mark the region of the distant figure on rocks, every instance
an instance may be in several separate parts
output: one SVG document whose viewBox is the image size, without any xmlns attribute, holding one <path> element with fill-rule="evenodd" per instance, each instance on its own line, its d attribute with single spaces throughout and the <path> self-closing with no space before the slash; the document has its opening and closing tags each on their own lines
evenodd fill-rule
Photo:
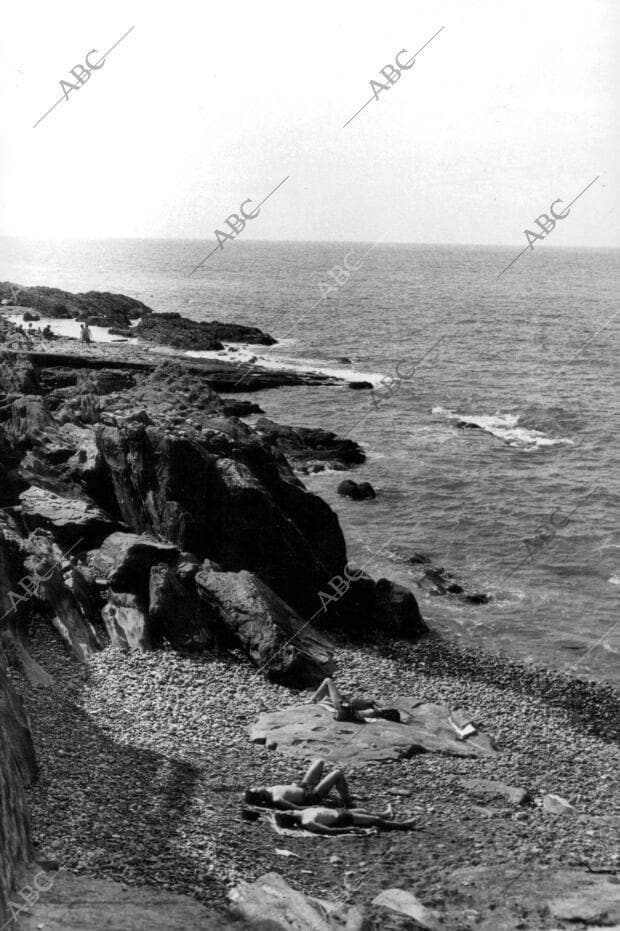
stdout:
<svg viewBox="0 0 620 931">
<path fill-rule="evenodd" d="M 85 323 L 80 326 L 81 335 L 80 337 L 82 342 L 85 344 L 90 344 L 92 342 L 90 329 L 86 323 Z"/>
<path fill-rule="evenodd" d="M 47 324 L 43 330 L 42 333 L 42 337 L 46 339 L 54 339 L 54 334 L 49 324 Z"/>
<path fill-rule="evenodd" d="M 335 786 L 345 808 L 351 807 L 352 801 L 343 772 L 339 768 L 324 776 L 325 760 L 317 759 L 310 766 L 301 782 L 274 786 L 253 788 L 246 790 L 245 795 L 245 801 L 249 804 L 295 811 L 310 806 L 320 804 Z"/>
<path fill-rule="evenodd" d="M 380 814 L 371 813 L 362 809 L 343 810 L 324 807 L 311 807 L 300 811 L 281 813 L 276 816 L 276 822 L 280 828 L 299 827 L 309 832 L 326 835 L 333 835 L 349 833 L 356 828 L 364 828 L 375 827 L 382 831 L 399 831 L 412 830 L 416 825 L 415 819 L 398 822 L 394 821 L 391 808 Z"/>
<path fill-rule="evenodd" d="M 365 723 L 378 719 L 383 719 L 395 722 L 400 722 L 400 712 L 396 709 L 380 709 L 374 700 L 365 698 L 350 698 L 341 694 L 332 678 L 325 678 L 310 700 L 315 703 L 323 702 L 334 709 L 334 720 L 339 721 Z"/>
</svg>

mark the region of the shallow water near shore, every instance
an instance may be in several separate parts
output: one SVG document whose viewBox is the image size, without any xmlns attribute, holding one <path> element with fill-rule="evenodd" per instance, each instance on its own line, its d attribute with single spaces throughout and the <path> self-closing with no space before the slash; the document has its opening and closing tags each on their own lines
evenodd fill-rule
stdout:
<svg viewBox="0 0 620 931">
<path fill-rule="evenodd" d="M 538 249 L 523 256 L 503 277 L 496 278 L 518 250 L 464 247 L 370 244 L 251 242 L 240 240 L 210 259 L 193 277 L 187 275 L 212 246 L 200 241 L 86 241 L 66 243 L 4 242 L 1 277 L 23 285 L 44 284 L 79 291 L 95 289 L 129 294 L 159 311 L 174 310 L 192 318 L 254 324 L 282 341 L 274 347 L 245 347 L 222 358 L 255 356 L 276 365 L 285 361 L 377 383 L 381 375 L 408 374 L 394 394 L 379 388 L 373 405 L 369 392 L 330 387 L 277 389 L 250 396 L 275 420 L 297 426 L 321 426 L 357 440 L 369 456 L 353 477 L 371 482 L 379 494 L 375 501 L 355 503 L 337 496 L 335 487 L 346 474 L 329 472 L 303 477 L 308 487 L 324 497 L 338 512 L 352 559 L 373 574 L 412 585 L 419 571 L 406 562 L 408 553 L 421 552 L 452 573 L 468 590 L 492 595 L 488 605 L 469 605 L 449 597 L 431 597 L 414 589 L 430 625 L 468 643 L 478 643 L 580 675 L 620 683 L 620 626 L 618 608 L 620 569 L 620 477 L 618 323 L 614 301 L 620 281 L 618 251 Z M 340 287 L 328 273 L 354 248 L 349 266 L 361 264 Z M 320 284 L 335 288 L 320 304 Z"/>
</svg>

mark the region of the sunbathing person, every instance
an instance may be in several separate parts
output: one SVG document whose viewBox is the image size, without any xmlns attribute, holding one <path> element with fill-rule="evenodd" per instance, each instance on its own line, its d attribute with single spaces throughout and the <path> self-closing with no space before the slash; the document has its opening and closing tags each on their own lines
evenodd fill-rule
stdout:
<svg viewBox="0 0 620 931">
<path fill-rule="evenodd" d="M 400 722 L 400 714 L 397 709 L 380 709 L 374 700 L 365 698 L 352 698 L 342 695 L 331 678 L 325 678 L 310 700 L 315 703 L 322 702 L 334 709 L 334 719 L 338 721 L 345 721 L 365 723 L 378 719 L 383 719 Z"/>
<path fill-rule="evenodd" d="M 246 803 L 267 807 L 274 807 L 286 810 L 300 810 L 308 806 L 320 804 L 328 795 L 331 789 L 335 787 L 345 808 L 352 806 L 352 801 L 343 772 L 339 769 L 335 769 L 324 777 L 325 760 L 317 759 L 312 763 L 301 782 L 267 787 L 259 787 L 246 790 L 245 799 Z"/>
<path fill-rule="evenodd" d="M 277 825 L 282 828 L 288 828 L 299 827 L 307 831 L 318 834 L 333 835 L 350 833 L 353 828 L 362 828 L 375 827 L 382 831 L 401 831 L 413 829 L 416 825 L 416 820 L 411 820 L 398 822 L 393 820 L 391 809 L 387 809 L 384 813 L 376 814 L 360 809 L 344 810 L 317 806 L 304 809 L 300 811 L 281 813 L 275 816 Z"/>
</svg>

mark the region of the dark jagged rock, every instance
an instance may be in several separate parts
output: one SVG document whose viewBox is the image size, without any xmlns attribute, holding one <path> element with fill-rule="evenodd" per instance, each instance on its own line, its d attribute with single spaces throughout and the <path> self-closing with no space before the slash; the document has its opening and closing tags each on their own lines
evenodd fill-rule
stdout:
<svg viewBox="0 0 620 931">
<path fill-rule="evenodd" d="M 180 551 L 172 544 L 160 541 L 147 534 L 138 535 L 134 533 L 116 532 L 106 538 L 99 549 L 92 551 L 89 555 L 89 563 L 96 577 L 107 584 L 114 591 L 136 593 L 147 602 L 151 567 L 160 563 L 170 564 L 176 561 Z"/>
<path fill-rule="evenodd" d="M 52 609 L 52 624 L 56 629 L 68 648 L 80 662 L 86 662 L 93 653 L 101 649 L 102 645 L 94 626 L 95 616 L 88 616 L 84 607 L 90 607 L 90 603 L 77 597 L 65 580 L 64 570 L 71 576 L 73 588 L 80 585 L 79 572 L 66 562 L 59 547 L 55 545 L 49 535 L 39 532 L 30 536 L 26 542 L 26 546 L 31 555 L 27 557 L 24 563 L 25 568 L 37 583 L 36 597 L 46 601 Z M 82 590 L 84 594 L 85 581 Z"/>
<path fill-rule="evenodd" d="M 227 416 L 245 417 L 254 414 L 264 414 L 263 409 L 256 403 L 248 401 L 237 401 L 230 399 L 222 399 L 224 404 L 223 413 Z"/>
<path fill-rule="evenodd" d="M 425 556 L 423 561 L 417 558 L 416 562 L 425 566 L 422 574 L 417 583 L 419 587 L 427 591 L 433 596 L 455 595 L 459 597 L 462 602 L 473 604 L 486 604 L 492 599 L 489 595 L 482 593 L 468 594 L 464 587 L 454 580 L 454 575 L 442 567 L 433 567 Z M 409 562 L 414 562 L 412 557 Z"/>
<path fill-rule="evenodd" d="M 274 338 L 255 327 L 227 323 L 198 321 L 182 317 L 178 312 L 155 313 L 144 317 L 139 324 L 131 329 L 130 335 L 168 346 L 196 351 L 211 350 L 220 350 L 224 348 L 222 341 L 267 345 L 272 345 L 277 342 Z"/>
<path fill-rule="evenodd" d="M 5 393 L 26 394 L 39 394 L 41 389 L 38 377 L 32 364 L 25 358 L 14 359 L 9 353 L 2 351 L 0 355 L 0 391 Z"/>
<path fill-rule="evenodd" d="M 352 440 L 340 438 L 332 432 L 316 428 L 296 428 L 275 423 L 267 418 L 260 418 L 253 427 L 265 440 L 272 447 L 285 455 L 289 462 L 302 472 L 316 471 L 326 468 L 343 470 L 364 462 L 366 457 L 360 446 Z"/>
<path fill-rule="evenodd" d="M 150 573 L 149 616 L 154 633 L 158 638 L 167 640 L 176 649 L 200 650 L 212 647 L 220 647 L 227 642 L 231 645 L 232 636 L 227 636 L 217 617 L 208 605 L 198 596 L 195 579 L 201 563 L 190 555 L 181 558 L 174 566 L 163 564 L 153 566 Z"/>
<path fill-rule="evenodd" d="M 29 313 L 34 308 L 41 316 L 56 318 L 75 318 L 91 325 L 111 328 L 111 332 L 124 337 L 137 337 L 175 348 L 199 350 L 216 350 L 223 349 L 222 341 L 270 345 L 277 342 L 274 338 L 255 327 L 229 323 L 197 321 L 187 318 L 176 312 L 153 313 L 152 309 L 140 301 L 122 294 L 92 291 L 83 293 L 74 293 L 55 288 L 39 286 L 21 288 L 9 282 L 1 282 L 0 287 L 0 300 L 8 300 L 12 305 L 30 308 L 24 315 L 24 319 L 38 320 L 40 315 Z M 131 320 L 140 320 L 137 326 L 131 326 Z"/>
<path fill-rule="evenodd" d="M 342 379 L 320 373 L 269 369 L 217 359 L 193 359 L 176 360 L 175 364 L 182 367 L 188 374 L 203 381 L 213 390 L 229 393 L 233 392 L 248 392 L 279 387 L 341 385 Z M 43 369 L 56 372 L 51 378 L 58 377 L 60 386 L 62 379 L 67 378 L 66 384 L 73 384 L 74 375 L 64 376 L 63 370 L 83 369 L 87 370 L 113 369 L 147 374 L 158 368 L 161 363 L 140 361 L 125 358 L 119 359 L 80 356 L 76 353 L 61 351 L 55 352 L 26 349 L 22 347 L 7 349 L 6 354 L 14 359 L 22 358 L 30 362 L 37 372 Z"/>
<path fill-rule="evenodd" d="M 196 575 L 196 582 L 200 596 L 223 627 L 229 629 L 255 664 L 271 678 L 299 687 L 317 684 L 335 671 L 333 649 L 326 639 L 320 635 L 289 606 L 252 573 L 244 571 L 238 573 L 202 571 Z"/>
<path fill-rule="evenodd" d="M 36 309 L 43 317 L 68 318 L 75 318 L 88 321 L 91 325 L 112 326 L 128 326 L 131 320 L 150 314 L 152 310 L 138 300 L 119 294 L 93 291 L 82 293 L 74 293 L 44 286 L 20 287 L 9 282 L 1 282 L 0 287 L 0 299 L 8 299 L 12 305 Z"/>
<path fill-rule="evenodd" d="M 324 501 L 306 490 L 285 465 L 276 463 L 268 447 L 244 423 L 217 420 L 209 431 L 190 437 L 153 427 L 130 426 L 119 429 L 99 425 L 95 426 L 98 448 L 109 472 L 123 519 L 133 531 L 157 534 L 201 558 L 212 558 L 229 571 L 249 569 L 296 609 L 305 613 L 316 600 L 316 593 L 329 578 L 345 568 L 345 543 L 335 515 Z"/>
<path fill-rule="evenodd" d="M 416 599 L 409 589 L 382 577 L 377 581 L 376 586 L 377 607 L 376 612 L 379 628 L 395 636 L 410 639 L 415 639 L 428 632 L 428 628 L 421 615 Z"/>
<path fill-rule="evenodd" d="M 230 635 L 220 618 L 197 603 L 193 572 L 200 561 L 216 563 L 223 573 L 250 572 L 305 621 L 317 613 L 321 627 L 356 631 L 383 628 L 413 635 L 411 598 L 381 591 L 370 578 L 345 583 L 346 547 L 336 516 L 324 501 L 307 491 L 292 469 L 280 445 L 301 463 L 363 462 L 364 453 L 356 444 L 319 429 L 298 431 L 262 421 L 275 445 L 235 417 L 227 416 L 226 403 L 213 391 L 213 371 L 226 373 L 227 384 L 240 378 L 238 366 L 186 365 L 176 361 L 152 364 L 129 354 L 112 366 L 109 358 L 31 352 L 9 353 L 12 364 L 26 360 L 36 375 L 45 368 L 38 394 L 8 396 L 0 411 L 0 463 L 7 478 L 5 491 L 19 537 L 36 528 L 51 532 L 61 550 L 83 540 L 73 554 L 77 561 L 62 569 L 62 584 L 43 601 L 56 616 L 59 605 L 74 618 L 99 616 L 102 588 L 110 590 L 103 617 L 110 638 L 123 649 L 146 649 L 166 641 L 181 649 L 224 644 Z M 12 630 L 11 647 L 31 681 L 50 682 L 29 656 L 23 626 Z M 83 549 L 98 547 L 113 530 L 119 534 L 84 565 Z M 148 545 L 137 542 L 135 534 L 150 534 Z M 73 649 L 81 638 L 64 637 Z"/>
<path fill-rule="evenodd" d="M 337 486 L 337 493 L 342 496 L 347 497 L 357 501 L 362 500 L 372 499 L 376 498 L 376 494 L 370 483 L 366 482 L 358 483 L 352 480 L 345 480 Z"/>
<path fill-rule="evenodd" d="M 108 602 L 101 611 L 108 635 L 113 645 L 124 651 L 138 650 L 143 651 L 151 649 L 153 645 L 151 635 L 146 606 L 135 593 L 110 591 Z"/>
<path fill-rule="evenodd" d="M 39 528 L 52 531 L 55 538 L 62 547 L 69 548 L 88 549 L 99 544 L 115 527 L 115 522 L 98 506 L 84 497 L 70 498 L 33 486 L 20 494 L 24 524 L 30 531 Z"/>
</svg>

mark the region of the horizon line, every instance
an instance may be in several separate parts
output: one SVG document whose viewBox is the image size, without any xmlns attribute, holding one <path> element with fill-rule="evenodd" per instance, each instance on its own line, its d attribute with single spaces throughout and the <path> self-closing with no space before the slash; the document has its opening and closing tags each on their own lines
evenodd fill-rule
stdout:
<svg viewBox="0 0 620 931">
<path fill-rule="evenodd" d="M 68 242 L 193 242 L 207 243 L 207 237 L 169 236 L 77 236 L 55 237 L 37 237 L 4 233 L 0 233 L 0 239 L 17 240 L 32 242 L 59 243 Z M 476 242 L 426 242 L 403 240 L 382 240 L 380 245 L 393 246 L 486 248 L 493 249 L 512 249 L 519 246 L 519 242 L 484 243 Z M 333 245 L 352 244 L 363 245 L 374 241 L 369 239 L 276 239 L 240 238 L 243 243 L 272 244 L 294 244 Z M 620 243 L 592 245 L 583 244 L 569 245 L 559 244 L 545 245 L 546 249 L 566 250 L 577 249 L 602 249 L 615 250 L 620 249 Z"/>
</svg>

